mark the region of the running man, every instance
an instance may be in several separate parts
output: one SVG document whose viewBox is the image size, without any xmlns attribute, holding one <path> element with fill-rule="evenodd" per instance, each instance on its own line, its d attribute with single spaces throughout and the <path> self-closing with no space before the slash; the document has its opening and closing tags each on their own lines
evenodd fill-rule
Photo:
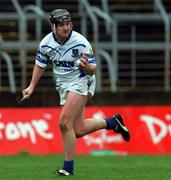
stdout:
<svg viewBox="0 0 171 180">
<path fill-rule="evenodd" d="M 88 99 L 94 95 L 96 79 L 95 75 L 96 69 L 96 61 L 90 44 L 86 38 L 79 33 L 73 30 L 73 26 L 70 13 L 65 9 L 56 9 L 50 13 L 50 24 L 52 31 L 44 37 L 40 44 L 37 52 L 31 81 L 29 86 L 22 91 L 23 95 L 23 99 L 29 99 L 34 91 L 36 86 L 44 72 L 49 62 L 52 62 L 53 66 L 53 71 L 56 78 L 56 88 L 60 96 L 60 104 L 62 109 L 59 120 L 59 125 L 63 140 L 64 148 L 64 160 L 62 169 L 57 170 L 58 175 L 69 176 L 74 174 L 74 162 L 76 139 L 93 132 L 102 129 L 112 130 L 116 133 L 120 133 L 125 141 L 130 141 L 130 135 L 128 130 L 124 123 L 120 114 L 116 114 L 112 117 L 104 119 L 85 119 L 84 116 L 85 109 Z"/>
</svg>

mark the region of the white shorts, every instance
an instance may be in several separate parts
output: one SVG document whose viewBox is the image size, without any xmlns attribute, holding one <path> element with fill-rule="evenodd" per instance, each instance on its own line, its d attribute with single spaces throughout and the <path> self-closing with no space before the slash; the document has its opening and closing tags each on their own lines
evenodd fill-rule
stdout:
<svg viewBox="0 0 171 180">
<path fill-rule="evenodd" d="M 78 94 L 87 96 L 88 95 L 93 96 L 95 91 L 96 83 L 95 75 L 94 77 L 85 76 L 85 77 L 80 78 L 75 81 L 71 82 L 63 83 L 61 83 L 59 87 L 58 85 L 56 88 L 58 90 L 60 97 L 60 105 L 64 105 L 66 101 L 68 93 L 69 92 L 74 92 Z"/>
</svg>

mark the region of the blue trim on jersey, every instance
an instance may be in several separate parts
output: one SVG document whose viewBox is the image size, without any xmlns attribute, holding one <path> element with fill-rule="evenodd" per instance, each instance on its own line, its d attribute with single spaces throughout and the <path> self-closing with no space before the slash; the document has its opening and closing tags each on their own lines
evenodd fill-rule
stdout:
<svg viewBox="0 0 171 180">
<path fill-rule="evenodd" d="M 79 78 L 81 78 L 87 75 L 86 74 L 82 69 L 81 70 L 80 68 L 80 73 Z"/>
<path fill-rule="evenodd" d="M 52 31 L 52 35 L 54 39 L 54 40 L 58 42 L 58 44 L 63 45 L 68 41 L 71 36 L 72 32 L 72 29 L 71 31 L 67 38 L 61 43 L 57 40 L 56 34 L 53 32 Z"/>
<path fill-rule="evenodd" d="M 86 47 L 86 45 L 84 44 L 78 44 L 70 48 L 66 51 L 65 52 L 63 55 L 64 55 L 70 50 L 76 47 L 81 46 Z"/>
<path fill-rule="evenodd" d="M 94 54 L 90 54 L 86 53 L 84 55 L 88 58 L 95 58 Z"/>
<path fill-rule="evenodd" d="M 91 61 L 90 59 L 89 64 L 96 64 L 96 60 L 94 59 L 92 60 Z"/>
<path fill-rule="evenodd" d="M 57 54 L 58 52 L 60 56 L 61 55 L 62 57 L 62 55 L 59 51 L 54 48 L 52 48 L 52 47 L 47 45 L 43 45 L 42 48 L 45 47 L 47 47 L 57 52 Z"/>
<path fill-rule="evenodd" d="M 36 56 L 43 60 L 47 60 L 42 52 L 38 51 L 36 54 Z"/>
<path fill-rule="evenodd" d="M 52 35 L 55 41 L 57 41 L 59 43 L 57 40 L 56 36 L 54 32 L 52 32 Z"/>
<path fill-rule="evenodd" d="M 36 54 L 40 55 L 39 54 L 42 56 L 40 57 L 45 57 L 45 53 L 44 55 L 39 49 L 39 52 L 38 50 Z"/>
<path fill-rule="evenodd" d="M 36 60 L 40 61 L 39 62 L 47 65 L 48 64 L 47 60 L 42 59 L 39 55 L 36 55 Z"/>
</svg>

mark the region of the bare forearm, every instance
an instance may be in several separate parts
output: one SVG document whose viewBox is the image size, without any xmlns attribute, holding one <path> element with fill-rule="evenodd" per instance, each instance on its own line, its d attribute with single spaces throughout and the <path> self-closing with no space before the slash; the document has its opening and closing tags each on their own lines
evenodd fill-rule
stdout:
<svg viewBox="0 0 171 180">
<path fill-rule="evenodd" d="M 32 77 L 30 84 L 27 88 L 22 91 L 23 97 L 20 102 L 25 101 L 23 100 L 29 99 L 31 95 L 32 95 L 37 84 L 43 74 L 45 70 L 37 65 L 35 65 L 33 70 Z"/>
<path fill-rule="evenodd" d="M 37 65 L 35 65 L 33 71 L 32 78 L 30 83 L 30 87 L 34 89 L 37 84 L 39 81 L 45 70 Z"/>
<path fill-rule="evenodd" d="M 80 60 L 79 67 L 87 74 L 92 76 L 93 75 L 96 73 L 96 65 L 92 64 L 89 64 L 88 61 L 87 57 L 84 55 L 83 56 Z"/>
<path fill-rule="evenodd" d="M 96 71 L 96 66 L 91 64 L 88 64 L 84 69 L 85 72 L 89 75 L 94 75 Z"/>
</svg>

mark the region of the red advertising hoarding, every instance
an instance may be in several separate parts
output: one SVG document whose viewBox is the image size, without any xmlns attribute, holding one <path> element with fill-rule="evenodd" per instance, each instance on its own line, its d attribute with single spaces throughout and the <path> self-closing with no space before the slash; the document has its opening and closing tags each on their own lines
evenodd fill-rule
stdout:
<svg viewBox="0 0 171 180">
<path fill-rule="evenodd" d="M 122 138 L 119 134 L 114 134 L 113 131 L 101 130 L 83 137 L 77 140 L 77 148 L 76 150 L 77 154 L 88 154 L 94 151 L 100 151 L 109 150 L 117 154 L 167 154 L 171 153 L 171 106 L 104 106 L 102 107 L 87 107 L 86 114 L 86 118 L 103 118 L 111 116 L 118 112 L 125 118 L 125 122 L 131 133 L 131 138 L 130 142 L 124 142 Z M 60 112 L 60 108 L 2 108 L 0 111 L 0 155 L 5 155 L 16 154 L 22 152 L 26 152 L 34 154 L 59 154 L 63 153 L 63 147 L 61 134 L 58 125 L 58 120 Z"/>
</svg>

